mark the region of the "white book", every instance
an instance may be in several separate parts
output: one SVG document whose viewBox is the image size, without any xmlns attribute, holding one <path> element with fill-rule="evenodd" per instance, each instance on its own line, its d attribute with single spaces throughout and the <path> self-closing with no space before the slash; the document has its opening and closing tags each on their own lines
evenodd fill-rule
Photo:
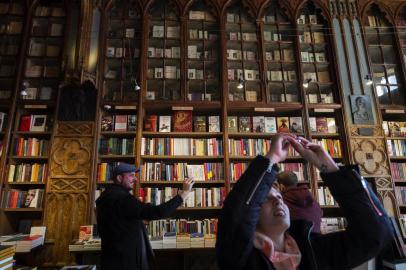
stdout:
<svg viewBox="0 0 406 270">
<path fill-rule="evenodd" d="M 164 36 L 164 26 L 160 25 L 154 25 L 152 31 L 152 37 L 157 38 L 163 38 Z"/>
<path fill-rule="evenodd" d="M 195 45 L 189 45 L 188 48 L 188 58 L 193 59 L 197 58 L 197 46 Z"/>
<path fill-rule="evenodd" d="M 276 133 L 277 131 L 276 118 L 274 117 L 265 117 L 265 132 L 268 133 Z"/>
<path fill-rule="evenodd" d="M 220 117 L 218 116 L 210 116 L 208 117 L 209 127 L 209 132 L 220 132 Z"/>
<path fill-rule="evenodd" d="M 205 180 L 204 169 L 204 165 L 192 165 L 188 164 L 187 167 L 187 169 L 188 177 L 193 179 L 195 181 L 203 181 Z"/>
<path fill-rule="evenodd" d="M 44 132 L 45 130 L 46 123 L 47 117 L 47 115 L 32 115 L 31 119 L 30 130 L 30 131 L 39 132 Z"/>
<path fill-rule="evenodd" d="M 314 117 L 309 117 L 309 123 L 311 132 L 316 133 L 317 133 L 317 129 L 316 118 Z"/>
<path fill-rule="evenodd" d="M 171 132 L 171 116 L 159 116 L 159 132 Z"/>
</svg>

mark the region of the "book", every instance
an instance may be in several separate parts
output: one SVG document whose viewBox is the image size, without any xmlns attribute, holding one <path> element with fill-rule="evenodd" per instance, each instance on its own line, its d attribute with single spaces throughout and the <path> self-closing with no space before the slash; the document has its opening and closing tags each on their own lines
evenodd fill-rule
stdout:
<svg viewBox="0 0 406 270">
<path fill-rule="evenodd" d="M 46 125 L 47 115 L 32 115 L 29 131 L 40 132 L 44 132 L 46 128 Z"/>
<path fill-rule="evenodd" d="M 253 132 L 260 133 L 264 133 L 265 131 L 265 117 L 263 116 L 253 116 Z"/>
<path fill-rule="evenodd" d="M 101 125 L 101 131 L 112 131 L 113 129 L 113 116 L 105 115 L 107 116 L 102 116 Z"/>
<path fill-rule="evenodd" d="M 290 131 L 293 133 L 303 133 L 302 118 L 303 117 L 291 117 L 289 118 L 290 122 Z"/>
<path fill-rule="evenodd" d="M 251 132 L 251 117 L 247 116 L 240 116 L 239 119 L 239 132 Z"/>
<path fill-rule="evenodd" d="M 127 125 L 127 130 L 130 131 L 137 131 L 137 115 L 128 115 L 127 120 L 128 120 Z"/>
<path fill-rule="evenodd" d="M 26 89 L 26 91 L 27 95 L 23 96 L 23 99 L 26 100 L 35 100 L 37 96 L 38 89 L 36 88 L 30 87 Z"/>
<path fill-rule="evenodd" d="M 313 133 L 316 133 L 317 131 L 316 117 L 310 117 L 309 120 L 310 131 Z"/>
<path fill-rule="evenodd" d="M 50 100 L 52 96 L 52 92 L 53 92 L 51 87 L 48 87 L 44 86 L 40 88 L 39 95 L 39 99 L 42 100 Z"/>
<path fill-rule="evenodd" d="M 277 117 L 277 131 L 280 132 L 284 132 L 288 133 L 290 129 L 289 124 L 289 117 Z"/>
<path fill-rule="evenodd" d="M 79 243 L 83 243 L 85 241 L 91 240 L 91 239 L 93 235 L 93 225 L 81 225 L 79 228 L 79 234 L 78 241 Z"/>
<path fill-rule="evenodd" d="M 206 117 L 204 116 L 195 116 L 194 119 L 193 123 L 194 125 L 194 131 L 197 132 L 206 132 Z"/>
<path fill-rule="evenodd" d="M 5 121 L 7 114 L 3 112 L 0 112 L 0 132 L 4 130 L 3 129 L 5 128 Z"/>
<path fill-rule="evenodd" d="M 247 90 L 245 91 L 246 101 L 251 102 L 256 102 L 257 100 L 257 92 L 254 90 Z"/>
<path fill-rule="evenodd" d="M 336 133 L 337 131 L 337 127 L 335 121 L 335 119 L 333 118 L 327 118 L 327 121 L 328 133 Z"/>
<path fill-rule="evenodd" d="M 25 132 L 30 131 L 31 121 L 31 115 L 22 115 L 20 118 L 19 131 Z"/>
<path fill-rule="evenodd" d="M 316 117 L 316 124 L 317 132 L 320 133 L 327 133 L 328 131 L 327 118 L 325 117 Z"/>
<path fill-rule="evenodd" d="M 277 133 L 276 117 L 265 117 L 265 132 L 268 133 Z"/>
<path fill-rule="evenodd" d="M 237 117 L 235 116 L 228 116 L 227 121 L 228 132 L 229 132 L 233 133 L 238 132 L 237 119 Z"/>
<path fill-rule="evenodd" d="M 127 115 L 115 115 L 114 118 L 114 131 L 127 131 Z"/>
<path fill-rule="evenodd" d="M 159 132 L 171 132 L 171 116 L 159 116 Z"/>
<path fill-rule="evenodd" d="M 175 110 L 173 113 L 174 128 L 174 132 L 192 132 L 192 111 Z"/>
<path fill-rule="evenodd" d="M 157 124 L 158 116 L 156 115 L 147 115 L 144 124 L 144 131 L 156 132 L 157 130 Z"/>
<path fill-rule="evenodd" d="M 220 117 L 218 116 L 210 116 L 208 117 L 209 127 L 209 132 L 220 132 Z"/>
</svg>

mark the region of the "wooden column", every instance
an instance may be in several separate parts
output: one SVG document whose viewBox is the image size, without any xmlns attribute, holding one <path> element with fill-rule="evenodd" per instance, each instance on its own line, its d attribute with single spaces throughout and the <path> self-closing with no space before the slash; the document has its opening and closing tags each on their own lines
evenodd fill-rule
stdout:
<svg viewBox="0 0 406 270">
<path fill-rule="evenodd" d="M 90 201 L 91 195 L 91 179 L 92 158 L 94 139 L 94 122 L 58 122 L 57 125 L 51 150 L 50 173 L 47 186 L 46 199 L 46 204 L 44 212 L 44 224 L 47 228 L 47 238 L 46 240 L 49 244 L 46 249 L 45 265 L 64 265 L 74 263 L 73 258 L 69 255 L 68 246 L 72 240 L 78 237 L 78 230 L 80 225 L 87 224 L 87 219 L 88 207 L 93 207 Z"/>
</svg>

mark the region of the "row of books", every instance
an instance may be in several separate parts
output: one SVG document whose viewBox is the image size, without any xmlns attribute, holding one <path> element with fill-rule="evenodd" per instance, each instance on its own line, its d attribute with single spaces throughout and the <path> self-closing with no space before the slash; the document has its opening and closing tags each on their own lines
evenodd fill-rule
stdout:
<svg viewBox="0 0 406 270">
<path fill-rule="evenodd" d="M 17 42 L 1 42 L 0 40 L 0 55 L 16 56 L 18 53 L 19 46 L 17 46 Z"/>
<path fill-rule="evenodd" d="M 40 6 L 38 6 L 35 11 L 35 16 L 42 17 L 50 16 L 55 17 L 61 17 L 65 16 L 65 12 L 63 8 L 59 7 Z"/>
<path fill-rule="evenodd" d="M 46 44 L 46 40 L 39 39 L 35 38 L 37 39 L 31 39 L 30 41 L 30 45 L 29 50 L 28 52 L 29 56 L 39 56 L 56 57 L 60 55 L 60 51 L 61 47 L 60 45 L 48 44 Z"/>
<path fill-rule="evenodd" d="M 4 15 L 5 14 L 19 15 L 23 15 L 24 14 L 24 10 L 23 5 L 20 4 L 22 3 L 14 2 L 3 2 L 1 3 L 0 4 L 0 14 Z"/>
<path fill-rule="evenodd" d="M 157 162 L 153 163 L 145 162 L 141 167 L 141 181 L 182 181 L 187 178 L 191 178 L 195 181 L 215 181 L 224 180 L 224 174 L 223 172 L 224 168 L 222 163 L 207 163 L 199 164 L 177 163 L 169 164 L 161 162 Z"/>
<path fill-rule="evenodd" d="M 260 74 L 258 70 L 248 69 L 228 69 L 228 74 L 227 72 L 228 80 L 242 80 L 242 79 L 250 81 L 253 80 L 259 80 L 260 76 Z"/>
<path fill-rule="evenodd" d="M 17 138 L 16 140 L 15 138 L 14 150 L 13 152 L 15 156 L 21 156 L 19 157 L 28 156 L 44 156 L 48 155 L 49 147 L 49 142 L 48 140 L 33 138 Z"/>
<path fill-rule="evenodd" d="M 297 20 L 297 24 L 301 25 L 306 24 L 314 24 L 312 25 L 318 24 L 317 15 L 315 14 L 308 14 L 310 15 L 301 14 Z"/>
<path fill-rule="evenodd" d="M 20 120 L 19 127 L 19 131 L 24 132 L 43 132 L 47 131 L 50 127 L 47 126 L 47 115 L 21 115 Z"/>
<path fill-rule="evenodd" d="M 391 174 L 394 180 L 401 181 L 405 181 L 406 177 L 406 163 L 391 163 L 390 166 L 391 170 Z"/>
<path fill-rule="evenodd" d="M 217 40 L 218 37 L 219 36 L 213 33 L 209 33 L 209 31 L 200 29 L 189 29 L 189 39 L 192 40 Z"/>
<path fill-rule="evenodd" d="M 196 233 L 204 235 L 207 234 L 216 234 L 217 232 L 218 220 L 216 219 L 191 220 L 182 219 L 163 219 L 157 220 L 149 221 L 147 225 L 147 230 L 149 237 L 162 237 L 165 233 L 170 232 L 174 232 L 178 234 L 185 233 L 191 234 Z"/>
<path fill-rule="evenodd" d="M 143 136 L 141 147 L 141 155 L 156 155 L 177 156 L 181 155 L 192 156 L 215 156 L 222 155 L 223 151 L 222 140 L 217 138 L 198 139 L 192 138 L 144 138 Z"/>
<path fill-rule="evenodd" d="M 337 204 L 330 191 L 328 187 L 320 187 L 317 189 L 318 201 L 321 206 L 337 206 Z"/>
<path fill-rule="evenodd" d="M 306 169 L 305 164 L 301 163 L 281 163 L 277 165 L 280 167 L 280 171 L 289 171 L 294 172 L 297 176 L 299 181 L 307 181 L 305 177 L 305 173 Z M 249 166 L 249 163 L 230 163 L 230 175 L 231 181 L 237 181 Z"/>
<path fill-rule="evenodd" d="M 25 76 L 27 77 L 36 78 L 41 77 L 50 78 L 54 78 L 59 76 L 61 70 L 60 66 L 58 66 L 48 65 L 47 63 L 35 62 L 36 63 L 29 61 L 31 60 L 27 60 L 27 63 L 25 72 Z"/>
<path fill-rule="evenodd" d="M 218 52 L 216 49 L 212 48 L 205 48 L 202 46 L 192 45 L 188 45 L 188 59 L 198 59 L 202 60 L 203 59 L 210 60 L 217 59 L 218 53 Z"/>
<path fill-rule="evenodd" d="M 305 81 L 310 79 L 313 82 L 327 83 L 331 82 L 330 73 L 329 71 L 318 71 L 316 77 L 316 72 L 305 72 L 303 73 L 303 77 Z"/>
<path fill-rule="evenodd" d="M 6 270 L 13 269 L 13 266 L 15 262 L 14 258 L 15 252 L 15 247 L 13 246 L 0 246 L 0 269 L 4 269 Z M 1 245 L 1 241 L 0 243 Z"/>
<path fill-rule="evenodd" d="M 320 145 L 333 157 L 342 157 L 341 144 L 339 139 L 313 139 L 312 142 L 316 144 Z"/>
<path fill-rule="evenodd" d="M 227 13 L 226 16 L 226 22 L 229 23 L 245 23 L 250 22 L 248 17 L 243 14 L 241 14 L 241 17 L 239 13 L 238 13 Z"/>
<path fill-rule="evenodd" d="M 308 103 L 315 103 L 330 104 L 334 103 L 334 98 L 332 94 L 332 92 L 328 93 L 330 94 L 322 93 L 320 95 L 320 102 L 318 98 L 319 95 L 315 93 L 309 93 L 305 96 L 307 96 Z"/>
<path fill-rule="evenodd" d="M 267 71 L 267 80 L 272 81 L 294 81 L 297 79 L 295 70 L 286 70 L 282 71 L 278 70 L 274 70 L 270 71 Z"/>
<path fill-rule="evenodd" d="M 210 12 L 204 11 L 190 10 L 189 13 L 189 19 L 192 20 L 199 20 L 210 21 L 214 21 L 216 20 Z"/>
<path fill-rule="evenodd" d="M 294 61 L 294 54 L 292 49 L 280 49 L 282 50 L 277 49 L 276 50 L 268 51 L 265 52 L 265 60 L 268 61 L 281 61 L 279 60 L 288 61 Z"/>
<path fill-rule="evenodd" d="M 119 132 L 132 131 L 136 131 L 137 127 L 137 115 L 103 115 L 102 118 L 101 127 L 101 131 L 115 131 Z"/>
<path fill-rule="evenodd" d="M 347 226 L 347 222 L 345 218 L 342 218 L 336 217 L 334 218 L 322 218 L 321 221 L 321 232 L 322 234 L 326 234 L 339 231 L 345 230 L 345 229 Z"/>
<path fill-rule="evenodd" d="M 312 53 L 314 52 L 301 51 L 301 61 L 304 62 L 325 62 L 327 61 L 326 54 L 325 52 L 318 52 Z"/>
<path fill-rule="evenodd" d="M 25 89 L 26 93 L 26 95 L 22 96 L 22 99 L 25 100 L 50 100 L 52 96 L 53 91 L 52 87 L 44 86 L 40 87 L 29 87 Z"/>
<path fill-rule="evenodd" d="M 152 33 L 151 33 L 153 38 L 179 38 L 180 36 L 180 26 L 167 26 L 165 32 L 165 26 L 161 25 L 153 25 L 152 28 Z"/>
<path fill-rule="evenodd" d="M 148 57 L 153 58 L 180 58 L 180 47 L 176 46 L 173 46 L 168 48 L 148 47 Z"/>
<path fill-rule="evenodd" d="M 42 202 L 44 191 L 43 189 L 34 189 L 24 190 L 12 189 L 10 190 L 4 190 L 2 196 L 2 205 L 1 203 L 2 208 L 41 208 Z"/>
<path fill-rule="evenodd" d="M 378 16 L 373 16 L 369 15 L 368 18 L 368 23 L 370 27 L 374 27 L 389 26 L 386 22 L 386 19 L 383 19 Z"/>
<path fill-rule="evenodd" d="M 164 68 L 158 67 L 152 68 L 148 68 L 147 73 L 148 80 L 149 79 L 180 79 L 180 68 L 176 66 L 165 66 Z"/>
<path fill-rule="evenodd" d="M 114 180 L 112 179 L 114 171 L 114 168 L 120 163 L 118 162 L 111 162 L 107 163 L 100 163 L 98 164 L 97 177 L 97 181 L 100 182 L 104 182 L 110 181 Z"/>
<path fill-rule="evenodd" d="M 10 21 L 6 24 L 2 24 L 0 29 L 0 33 L 3 35 L 9 35 L 22 34 L 23 24 L 21 21 Z"/>
<path fill-rule="evenodd" d="M 151 247 L 154 249 L 173 249 L 180 248 L 178 249 L 193 248 L 214 248 L 216 243 L 216 234 L 201 234 L 197 233 L 187 234 L 185 233 L 177 234 L 174 232 L 167 232 L 161 237 L 151 237 L 150 240 Z"/>
<path fill-rule="evenodd" d="M 152 115 L 147 115 L 144 124 L 144 131 L 161 132 L 193 132 L 191 131 L 200 132 L 220 132 L 220 116 L 192 116 L 192 111 L 184 111 L 183 113 L 179 113 L 179 111 L 174 111 L 173 116 L 166 115 L 162 116 Z"/>
<path fill-rule="evenodd" d="M 267 139 L 228 139 L 228 144 L 229 152 L 232 157 L 239 156 L 247 156 L 266 155 L 270 149 L 271 145 L 271 140 Z M 294 149 L 290 147 L 288 151 L 288 156 L 292 157 L 293 156 L 297 156 L 299 155 Z"/>
<path fill-rule="evenodd" d="M 323 133 L 332 134 L 337 133 L 337 128 L 335 120 L 335 118 L 327 117 L 309 117 L 309 123 L 310 129 L 312 133 Z"/>
<path fill-rule="evenodd" d="M 394 121 L 383 121 L 382 124 L 383 129 L 386 136 L 397 137 L 406 137 L 406 122 Z"/>
<path fill-rule="evenodd" d="M 390 157 L 405 157 L 406 155 L 406 140 L 387 140 L 387 144 L 388 152 Z"/>
<path fill-rule="evenodd" d="M 403 205 L 406 205 L 406 187 L 403 187 L 395 186 L 395 192 L 396 198 L 399 203 Z"/>
<path fill-rule="evenodd" d="M 138 58 L 140 54 L 140 50 L 137 48 L 131 49 L 133 48 L 125 47 L 118 47 L 108 46 L 106 52 L 106 56 L 110 58 L 118 58 L 127 57 Z M 129 51 L 132 50 L 131 52 Z"/>
<path fill-rule="evenodd" d="M 235 40 L 252 41 L 257 41 L 257 36 L 255 32 L 229 32 L 229 40 Z"/>
<path fill-rule="evenodd" d="M 249 116 L 228 116 L 227 120 L 228 122 L 228 131 L 232 133 L 241 132 L 271 133 L 284 132 L 303 133 L 302 117 L 281 117 Z"/>
<path fill-rule="evenodd" d="M 306 31 L 299 35 L 299 42 L 302 43 L 310 43 L 321 44 L 326 42 L 325 37 L 323 32 L 310 32 Z"/>
<path fill-rule="evenodd" d="M 51 23 L 48 21 L 40 19 L 35 19 L 33 20 L 32 31 L 32 35 L 35 36 L 45 36 L 58 37 L 62 37 L 64 28 L 64 25 L 59 23 Z"/>
<path fill-rule="evenodd" d="M 255 51 L 243 50 L 231 49 L 227 49 L 227 60 L 242 60 L 255 61 L 257 58 L 257 52 Z"/>
<path fill-rule="evenodd" d="M 226 196 L 226 190 L 223 186 L 222 188 L 193 188 L 189 195 L 183 203 L 182 206 L 187 208 L 196 207 L 221 207 L 224 200 Z M 163 203 L 168 201 L 178 194 L 178 188 L 167 187 L 163 188 L 151 188 L 147 187 L 139 190 L 139 195 L 144 203 L 150 203 L 154 205 L 159 205 Z"/>
<path fill-rule="evenodd" d="M 45 163 L 23 163 L 21 164 L 9 164 L 8 167 L 8 177 L 7 175 L 8 182 L 45 182 L 47 178 L 48 174 L 48 165 Z"/>
<path fill-rule="evenodd" d="M 140 33 L 142 33 L 138 30 L 137 29 L 137 33 L 135 28 L 127 28 L 123 29 L 121 25 L 119 25 L 119 28 L 115 29 L 112 28 L 108 33 L 108 38 L 116 39 L 120 39 L 124 37 L 128 39 L 139 39 L 140 37 Z"/>
<path fill-rule="evenodd" d="M 133 155 L 134 153 L 135 142 L 134 138 L 101 138 L 100 140 L 99 149 L 99 153 L 102 155 Z"/>
</svg>

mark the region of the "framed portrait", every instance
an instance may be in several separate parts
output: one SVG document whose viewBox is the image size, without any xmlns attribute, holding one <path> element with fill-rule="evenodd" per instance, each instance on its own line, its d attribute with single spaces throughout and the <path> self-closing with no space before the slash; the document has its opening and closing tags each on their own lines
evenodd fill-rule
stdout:
<svg viewBox="0 0 406 270">
<path fill-rule="evenodd" d="M 374 120 L 372 111 L 371 100 L 369 95 L 351 95 L 350 97 L 351 103 L 351 107 L 354 124 L 358 124 L 362 125 L 369 124 L 374 124 Z"/>
</svg>

